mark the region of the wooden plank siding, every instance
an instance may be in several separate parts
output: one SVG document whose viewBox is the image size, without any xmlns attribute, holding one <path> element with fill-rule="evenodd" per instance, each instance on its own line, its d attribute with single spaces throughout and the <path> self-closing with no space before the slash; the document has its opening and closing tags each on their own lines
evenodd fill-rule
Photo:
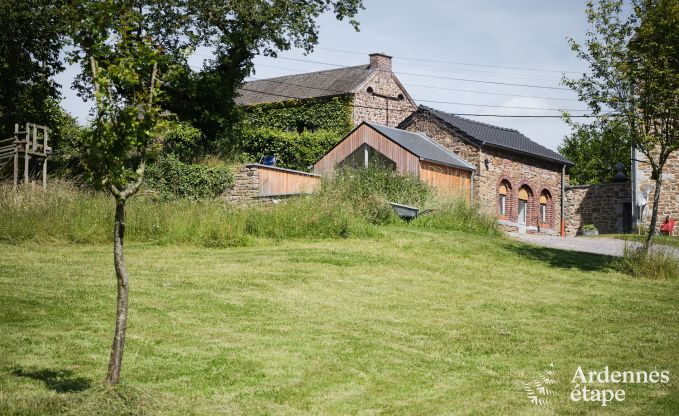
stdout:
<svg viewBox="0 0 679 416">
<path fill-rule="evenodd" d="M 419 158 L 405 149 L 384 136 L 369 126 L 364 124 L 357 128 L 338 144 L 314 165 L 314 173 L 323 174 L 333 170 L 337 164 L 341 162 L 360 146 L 365 143 L 372 147 L 382 154 L 396 163 L 397 170 L 402 173 L 418 176 L 420 167 Z"/>
<path fill-rule="evenodd" d="M 321 181 L 321 177 L 313 174 L 268 166 L 258 165 L 259 177 L 259 196 L 266 196 L 288 195 L 313 192 L 320 187 Z"/>
<path fill-rule="evenodd" d="M 456 195 L 465 198 L 467 202 L 470 202 L 471 171 L 459 169 L 448 166 L 425 161 L 420 161 L 420 180 L 428 184 L 436 189 L 440 192 L 449 195 Z"/>
</svg>

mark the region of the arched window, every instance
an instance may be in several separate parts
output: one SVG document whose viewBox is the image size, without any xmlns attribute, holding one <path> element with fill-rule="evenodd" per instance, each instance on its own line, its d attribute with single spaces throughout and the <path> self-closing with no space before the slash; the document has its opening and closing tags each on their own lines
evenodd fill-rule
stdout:
<svg viewBox="0 0 679 416">
<path fill-rule="evenodd" d="M 518 196 L 518 223 L 523 225 L 527 224 L 528 213 L 529 209 L 529 202 L 531 194 L 530 188 L 524 185 L 519 189 Z"/>
<path fill-rule="evenodd" d="M 509 191 L 509 187 L 507 181 L 502 181 L 498 189 L 498 201 L 499 215 L 503 216 L 507 216 L 507 198 Z"/>
<path fill-rule="evenodd" d="M 543 190 L 540 195 L 539 202 L 539 219 L 541 223 L 548 223 L 549 219 L 548 215 L 550 211 L 551 200 L 551 196 L 547 190 Z"/>
</svg>

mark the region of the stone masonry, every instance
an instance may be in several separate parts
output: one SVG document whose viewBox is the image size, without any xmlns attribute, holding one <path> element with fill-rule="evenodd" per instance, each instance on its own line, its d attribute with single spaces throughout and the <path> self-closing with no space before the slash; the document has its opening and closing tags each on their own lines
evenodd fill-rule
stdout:
<svg viewBox="0 0 679 416">
<path fill-rule="evenodd" d="M 405 89 L 396 78 L 392 71 L 391 57 L 381 54 L 370 54 L 370 67 L 375 70 L 374 75 L 367 80 L 353 96 L 353 107 L 352 114 L 354 125 L 357 125 L 364 121 L 372 122 L 393 127 L 400 123 L 417 109 Z"/>
<path fill-rule="evenodd" d="M 629 216 L 631 207 L 631 186 L 629 182 L 603 184 L 571 186 L 566 188 L 566 204 L 565 208 L 566 228 L 566 235 L 574 236 L 581 232 L 584 225 L 593 224 L 601 234 L 626 232 L 625 226 L 629 227 L 624 217 Z"/>
<path fill-rule="evenodd" d="M 544 232 L 552 234 L 559 232 L 560 222 L 561 186 L 561 164 L 500 149 L 487 147 L 481 147 L 471 143 L 462 136 L 444 127 L 437 119 L 418 114 L 411 118 L 412 122 L 405 128 L 410 131 L 423 132 L 451 151 L 474 165 L 477 170 L 473 180 L 474 194 L 474 202 L 485 211 L 496 215 L 505 229 L 512 231 L 517 230 L 518 212 L 518 192 L 521 187 L 525 188 L 529 195 L 526 226 L 527 232 Z M 499 216 L 499 185 L 504 181 L 508 188 L 506 215 Z M 539 198 L 543 192 L 548 195 L 547 212 L 547 220 L 544 224 L 539 221 Z"/>
<path fill-rule="evenodd" d="M 254 202 L 258 199 L 260 186 L 259 169 L 257 165 L 242 165 L 235 168 L 234 177 L 234 183 L 232 188 L 225 193 L 224 198 L 229 202 L 236 204 L 245 204 Z"/>
<path fill-rule="evenodd" d="M 679 219 L 679 152 L 673 152 L 669 157 L 664 167 L 662 177 L 662 185 L 658 207 L 658 219 L 657 228 L 659 228 L 667 215 L 675 219 Z M 646 158 L 640 153 L 638 153 L 639 165 L 637 172 L 638 187 L 637 191 L 641 200 L 646 199 L 647 205 L 642 209 L 641 225 L 649 226 L 653 207 L 653 200 L 655 189 L 655 181 L 652 177 L 651 167 Z"/>
</svg>

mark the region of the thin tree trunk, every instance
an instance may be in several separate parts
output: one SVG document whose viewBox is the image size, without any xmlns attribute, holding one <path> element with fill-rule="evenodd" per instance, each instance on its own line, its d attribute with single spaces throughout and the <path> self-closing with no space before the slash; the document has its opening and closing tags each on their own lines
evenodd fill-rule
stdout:
<svg viewBox="0 0 679 416">
<path fill-rule="evenodd" d="M 661 191 L 662 179 L 662 175 L 659 173 L 655 182 L 655 188 L 653 200 L 653 206 L 650 225 L 649 226 L 648 232 L 644 246 L 644 250 L 648 251 L 651 245 L 657 223 L 659 198 Z"/>
<path fill-rule="evenodd" d="M 117 280 L 117 297 L 116 320 L 115 334 L 113 340 L 106 382 L 110 384 L 115 384 L 119 383 L 125 339 L 128 308 L 128 287 L 129 279 L 125 267 L 123 248 L 125 221 L 125 200 L 121 198 L 116 198 L 116 207 L 114 233 L 114 262 Z"/>
</svg>

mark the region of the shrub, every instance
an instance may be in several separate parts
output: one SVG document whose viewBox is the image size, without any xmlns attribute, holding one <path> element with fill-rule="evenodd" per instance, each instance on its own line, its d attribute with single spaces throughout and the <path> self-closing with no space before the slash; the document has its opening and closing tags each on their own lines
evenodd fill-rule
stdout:
<svg viewBox="0 0 679 416">
<path fill-rule="evenodd" d="M 192 162 L 203 153 L 203 135 L 201 131 L 187 123 L 179 123 L 177 126 L 165 135 L 164 140 L 163 149 L 166 154 L 172 155 L 182 162 L 188 163 Z"/>
<path fill-rule="evenodd" d="M 246 160 L 257 161 L 264 155 L 277 155 L 277 165 L 285 168 L 301 170 L 306 170 L 318 160 L 341 139 L 341 135 L 332 130 L 304 131 L 302 133 L 278 130 L 271 128 L 254 128 L 242 130 L 241 135 L 241 149 Z"/>
<path fill-rule="evenodd" d="M 200 164 L 188 164 L 181 161 L 173 155 L 163 155 L 147 167 L 146 186 L 160 193 L 160 195 L 166 198 L 184 197 L 194 199 L 214 198 L 220 195 L 233 184 L 233 173 L 227 167 L 210 167 Z"/>
<path fill-rule="evenodd" d="M 618 270 L 631 276 L 639 278 L 660 279 L 677 279 L 679 276 L 679 259 L 672 253 L 664 248 L 654 246 L 651 250 L 647 251 L 640 247 L 631 247 L 626 244 L 624 250 L 623 257 L 618 260 L 617 265 Z"/>
</svg>

